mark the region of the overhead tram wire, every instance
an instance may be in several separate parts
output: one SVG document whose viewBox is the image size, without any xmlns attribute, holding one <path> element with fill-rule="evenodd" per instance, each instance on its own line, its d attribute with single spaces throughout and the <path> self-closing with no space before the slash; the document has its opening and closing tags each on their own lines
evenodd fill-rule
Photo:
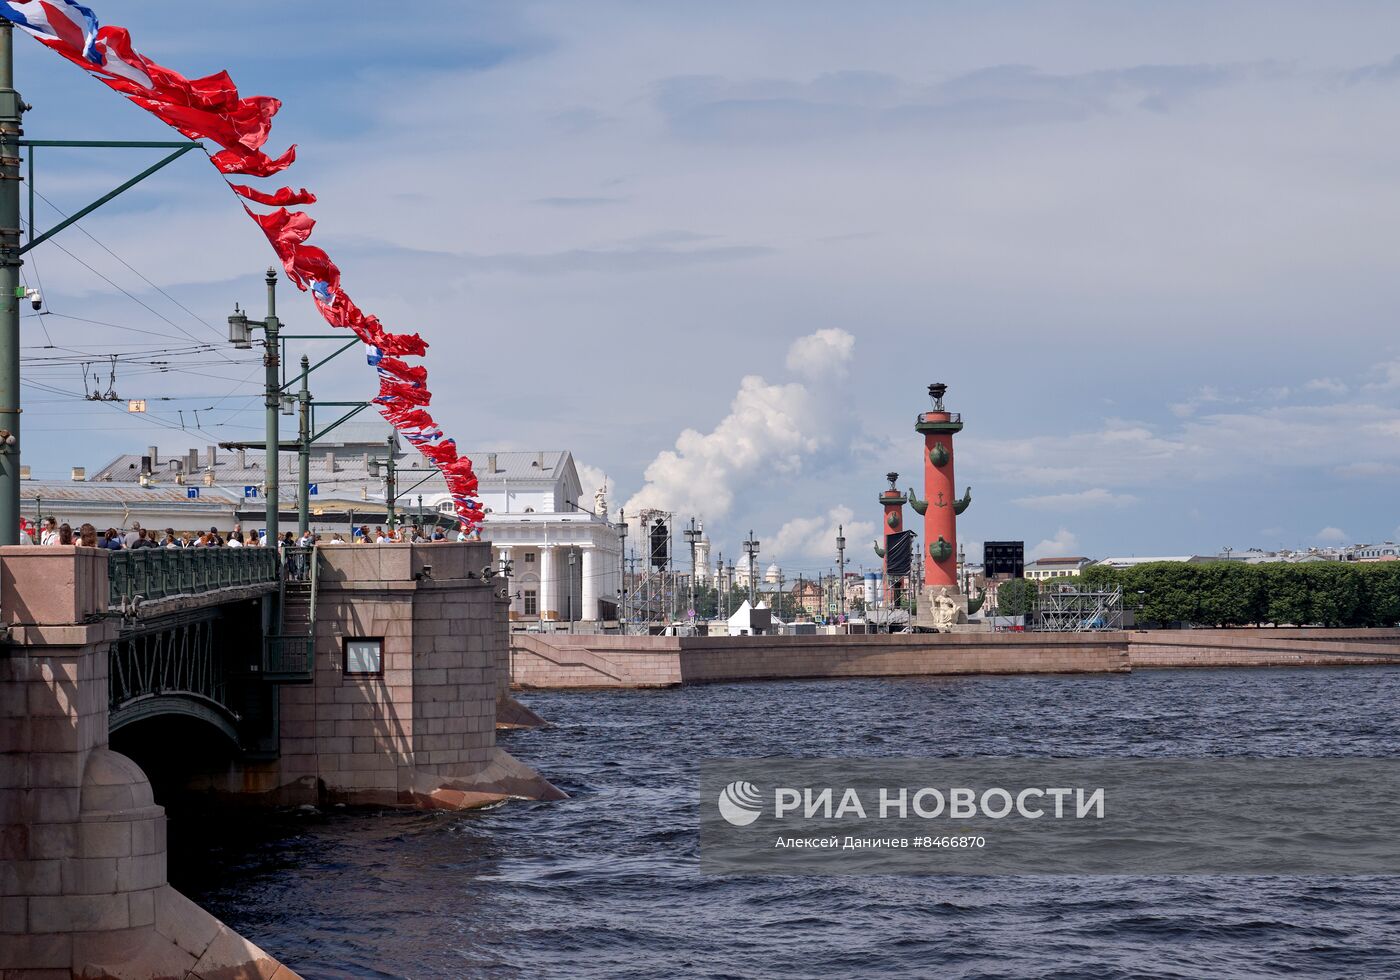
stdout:
<svg viewBox="0 0 1400 980">
<path fill-rule="evenodd" d="M 89 232 L 80 222 L 76 222 L 73 226 L 139 278 L 195 320 L 202 324 L 222 340 L 225 339 L 221 331 L 180 302 L 151 280 Z M 34 194 L 56 212 L 66 219 L 70 217 L 35 189 Z"/>
<path fill-rule="evenodd" d="M 186 338 L 197 342 L 201 342 L 199 338 L 185 328 L 162 314 L 104 274 L 76 255 L 62 244 L 55 237 L 48 240 L 45 244 L 51 244 L 93 274 L 159 319 L 182 333 Z M 35 191 L 36 195 L 42 199 L 59 214 L 65 218 L 69 217 L 64 212 L 45 199 Z M 237 363 L 232 359 L 220 351 L 221 358 L 231 363 Z M 80 222 L 72 226 L 81 230 L 91 238 L 93 237 L 83 229 Z M 93 238 L 93 241 L 116 257 L 105 245 Z M 206 321 L 198 321 L 204 326 L 213 329 Z M 128 268 L 132 268 L 129 264 L 117 257 Z M 145 277 L 141 276 L 144 281 L 149 282 Z M 162 291 L 162 295 L 169 296 Z M 219 331 L 214 331 L 217 336 Z M 220 334 L 220 340 L 224 339 Z M 180 309 L 185 309 L 182 305 Z"/>
</svg>

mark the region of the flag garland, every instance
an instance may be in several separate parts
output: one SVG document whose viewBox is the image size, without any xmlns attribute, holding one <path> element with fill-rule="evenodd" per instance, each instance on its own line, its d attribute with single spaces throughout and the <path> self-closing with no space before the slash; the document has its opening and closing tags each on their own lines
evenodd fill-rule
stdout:
<svg viewBox="0 0 1400 980">
<path fill-rule="evenodd" d="M 426 367 L 408 364 L 401 358 L 425 356 L 428 345 L 419 335 L 388 332 L 377 318 L 362 311 L 342 288 L 340 271 L 324 250 L 307 242 L 316 223 L 308 213 L 287 208 L 315 203 L 314 193 L 285 186 L 269 193 L 229 180 L 230 175 L 263 178 L 284 172 L 296 159 L 296 145 L 274 158 L 263 151 L 281 101 L 267 96 L 241 97 L 227 71 L 192 80 L 137 53 L 126 29 L 100 25 L 92 9 L 71 0 L 0 0 L 0 15 L 191 140 L 208 140 L 220 148 L 214 153 L 204 150 L 248 215 L 261 228 L 292 282 L 302 291 L 309 291 L 320 314 L 333 327 L 349 329 L 366 345 L 367 363 L 377 371 L 380 392 L 373 400 L 383 417 L 443 474 L 460 524 L 469 531 L 480 527 L 484 514 L 477 498 L 478 482 L 469 459 L 459 454 L 455 440 L 447 437 L 427 410 L 431 400 Z M 269 213 L 255 212 L 249 203 L 277 208 Z"/>
</svg>

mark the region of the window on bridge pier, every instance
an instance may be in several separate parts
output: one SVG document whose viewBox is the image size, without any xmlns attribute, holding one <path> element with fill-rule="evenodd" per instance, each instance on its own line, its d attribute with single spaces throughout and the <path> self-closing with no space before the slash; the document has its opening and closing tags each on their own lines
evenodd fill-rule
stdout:
<svg viewBox="0 0 1400 980">
<path fill-rule="evenodd" d="M 344 673 L 348 676 L 383 676 L 383 659 L 382 654 L 383 638 L 344 638 L 343 659 Z"/>
</svg>

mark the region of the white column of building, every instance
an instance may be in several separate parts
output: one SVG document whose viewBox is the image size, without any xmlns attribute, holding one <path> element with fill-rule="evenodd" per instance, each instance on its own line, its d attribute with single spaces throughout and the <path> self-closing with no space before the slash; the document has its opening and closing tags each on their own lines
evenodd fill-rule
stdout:
<svg viewBox="0 0 1400 980">
<path fill-rule="evenodd" d="M 582 557 L 581 610 L 581 619 L 587 621 L 595 621 L 599 619 L 598 596 L 598 581 L 596 577 L 600 571 L 597 564 L 597 555 L 594 547 L 582 547 L 581 552 Z"/>
<path fill-rule="evenodd" d="M 546 619 L 550 611 L 557 612 L 557 583 L 555 567 L 555 548 L 544 544 L 539 550 L 539 617 L 542 621 Z"/>
</svg>

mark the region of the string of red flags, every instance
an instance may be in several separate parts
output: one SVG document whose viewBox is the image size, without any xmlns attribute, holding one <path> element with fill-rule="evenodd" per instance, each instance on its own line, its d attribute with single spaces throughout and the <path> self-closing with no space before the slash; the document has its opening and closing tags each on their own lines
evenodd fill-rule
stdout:
<svg viewBox="0 0 1400 980">
<path fill-rule="evenodd" d="M 219 149 L 205 152 L 251 219 L 261 228 L 290 279 L 301 291 L 309 291 L 320 315 L 333 327 L 351 330 L 365 345 L 367 364 L 376 370 L 380 388 L 373 400 L 383 417 L 443 475 L 459 521 L 467 531 L 480 527 L 484 514 L 477 499 L 478 483 L 469 459 L 459 454 L 455 440 L 447 437 L 428 410 L 432 398 L 426 366 L 405 362 L 404 358 L 423 358 L 429 345 L 416 334 L 390 332 L 377 318 L 361 310 L 343 288 L 340 270 L 323 249 L 308 243 L 316 222 L 306 211 L 289 209 L 316 203 L 316 196 L 304 188 L 283 187 L 267 192 L 228 178 L 265 178 L 280 174 L 296 161 L 295 144 L 276 157 L 265 152 L 273 119 L 283 103 L 269 96 L 243 97 L 226 71 L 193 80 L 136 52 L 127 29 L 101 25 L 90 7 L 68 0 L 0 0 L 0 14 L 54 51 L 190 139 L 211 142 Z M 271 212 L 255 211 L 251 205 L 274 208 Z"/>
</svg>

